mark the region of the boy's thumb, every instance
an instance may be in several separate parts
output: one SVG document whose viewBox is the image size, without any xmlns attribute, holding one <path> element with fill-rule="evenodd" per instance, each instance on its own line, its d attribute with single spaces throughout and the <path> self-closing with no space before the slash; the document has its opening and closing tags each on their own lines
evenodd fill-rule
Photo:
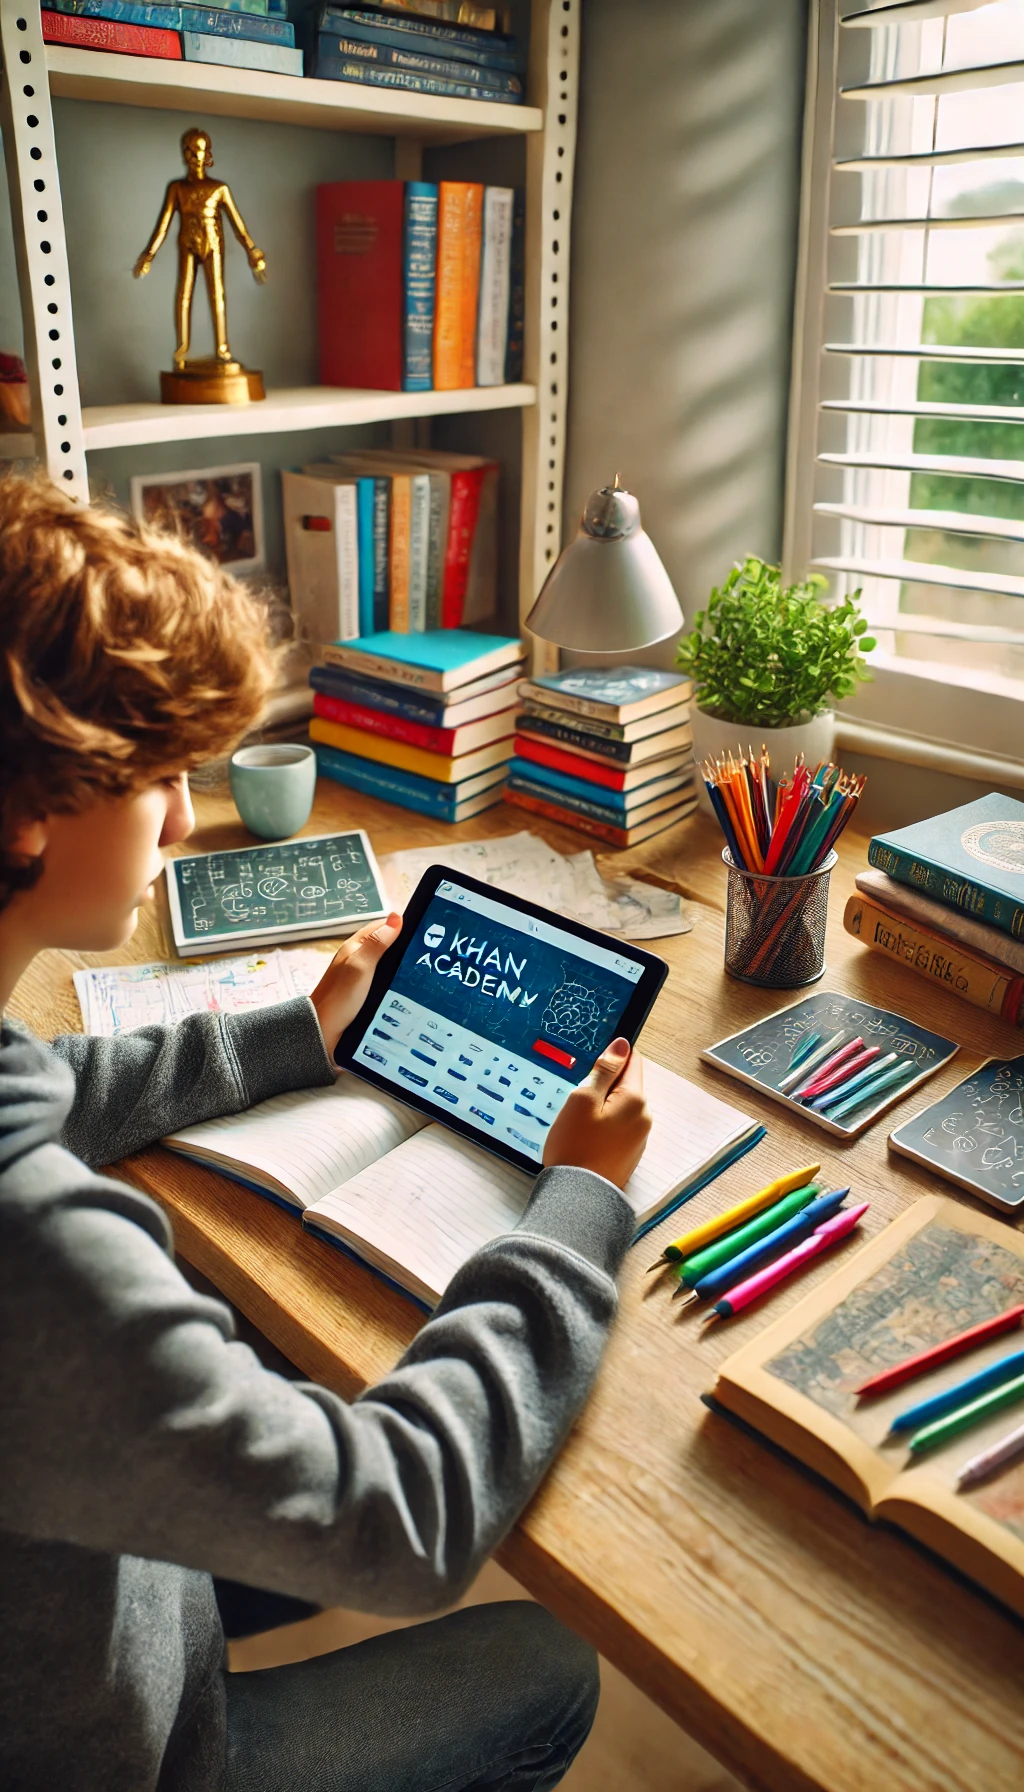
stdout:
<svg viewBox="0 0 1024 1792">
<path fill-rule="evenodd" d="M 606 1094 L 621 1074 L 630 1056 L 631 1047 L 625 1038 L 620 1037 L 613 1040 L 595 1062 L 589 1076 L 586 1080 L 589 1086 L 602 1095 Z"/>
</svg>

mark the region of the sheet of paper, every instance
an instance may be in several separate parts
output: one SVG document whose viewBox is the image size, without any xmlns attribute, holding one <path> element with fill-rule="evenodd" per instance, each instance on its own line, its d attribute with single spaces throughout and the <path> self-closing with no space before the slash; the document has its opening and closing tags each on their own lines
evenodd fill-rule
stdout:
<svg viewBox="0 0 1024 1792">
<path fill-rule="evenodd" d="M 646 1097 L 652 1116 L 652 1127 L 644 1155 L 624 1191 L 640 1222 L 654 1212 L 670 1193 L 684 1187 L 716 1156 L 750 1127 L 750 1117 L 652 1061 L 646 1059 L 644 1067 Z"/>
<path fill-rule="evenodd" d="M 76 970 L 73 978 L 86 1033 L 106 1037 L 151 1024 L 172 1024 L 195 1012 L 232 1013 L 279 1003 L 310 992 L 322 976 L 332 954 L 328 951 L 304 947 L 256 951 L 247 955 L 195 963 L 156 963 Z"/>
<path fill-rule="evenodd" d="M 402 912 L 425 871 L 434 863 L 526 898 L 597 929 L 632 939 L 652 939 L 690 931 L 693 922 L 683 911 L 679 895 L 631 878 L 602 879 L 589 850 L 568 856 L 559 854 L 537 835 L 525 831 L 496 839 L 412 849 L 383 856 L 380 864 L 391 899 Z"/>
<path fill-rule="evenodd" d="M 296 1091 L 274 1097 L 245 1112 L 183 1129 L 163 1142 L 209 1161 L 215 1157 L 274 1181 L 306 1207 L 407 1140 L 428 1123 L 419 1114 L 359 1083 L 355 1078 L 343 1073 L 332 1087 Z"/>
</svg>

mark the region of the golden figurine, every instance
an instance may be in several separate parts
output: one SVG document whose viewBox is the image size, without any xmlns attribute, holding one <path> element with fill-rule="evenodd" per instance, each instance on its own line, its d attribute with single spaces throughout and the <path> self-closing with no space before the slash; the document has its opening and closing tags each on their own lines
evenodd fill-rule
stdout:
<svg viewBox="0 0 1024 1792">
<path fill-rule="evenodd" d="M 175 212 L 180 215 L 175 313 L 177 337 L 173 372 L 161 373 L 161 396 L 164 403 L 241 403 L 265 398 L 261 372 L 245 370 L 233 357 L 227 339 L 223 214 L 227 217 L 248 258 L 255 279 L 262 284 L 266 278 L 266 259 L 247 231 L 228 184 L 209 177 L 206 171 L 213 166 L 211 138 L 206 130 L 192 127 L 183 134 L 180 145 L 187 172 L 186 179 L 171 180 L 152 238 L 134 266 L 134 277 L 145 277 L 168 232 Z M 202 266 L 213 319 L 216 348 L 214 356 L 190 361 L 191 315 L 197 264 Z"/>
</svg>

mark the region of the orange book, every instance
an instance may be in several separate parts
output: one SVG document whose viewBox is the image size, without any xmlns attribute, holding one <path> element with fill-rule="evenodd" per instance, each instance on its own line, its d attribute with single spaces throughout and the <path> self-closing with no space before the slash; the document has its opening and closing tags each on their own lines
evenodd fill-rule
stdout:
<svg viewBox="0 0 1024 1792">
<path fill-rule="evenodd" d="M 399 633 L 409 633 L 409 603 L 411 516 L 411 475 L 396 473 L 391 480 L 390 561 L 389 630 Z"/>
<path fill-rule="evenodd" d="M 482 235 L 483 184 L 443 181 L 439 183 L 434 342 L 434 388 L 441 391 L 472 387 L 475 383 L 475 349 Z"/>
</svg>

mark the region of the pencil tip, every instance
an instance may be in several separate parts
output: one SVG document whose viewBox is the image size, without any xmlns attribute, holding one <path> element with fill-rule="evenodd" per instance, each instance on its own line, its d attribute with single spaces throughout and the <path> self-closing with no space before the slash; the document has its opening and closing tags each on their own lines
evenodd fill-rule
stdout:
<svg viewBox="0 0 1024 1792">
<path fill-rule="evenodd" d="M 649 1274 L 658 1269 L 666 1265 L 668 1260 L 664 1253 L 661 1257 L 649 1266 L 645 1273 Z"/>
</svg>

